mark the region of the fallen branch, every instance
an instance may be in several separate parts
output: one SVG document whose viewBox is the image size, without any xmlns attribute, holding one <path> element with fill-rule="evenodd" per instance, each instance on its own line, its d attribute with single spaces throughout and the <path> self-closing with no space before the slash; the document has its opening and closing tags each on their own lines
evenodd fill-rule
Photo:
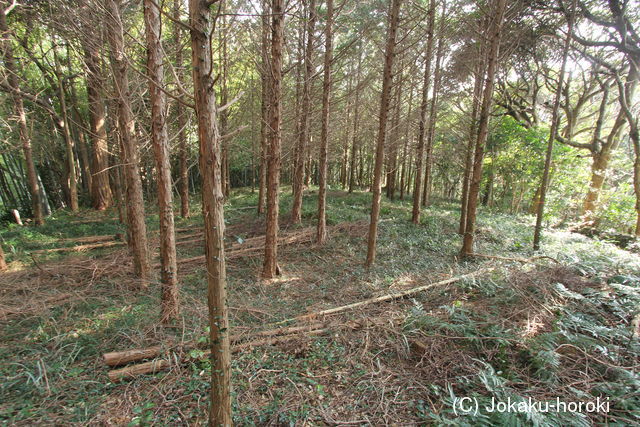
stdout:
<svg viewBox="0 0 640 427">
<path fill-rule="evenodd" d="M 524 264 L 531 263 L 537 260 L 542 259 L 548 259 L 556 263 L 556 264 L 560 264 L 560 262 L 554 258 L 549 256 L 544 255 L 536 256 L 529 258 L 507 257 L 495 255 L 491 255 L 474 253 L 470 257 L 480 257 L 489 259 L 493 259 L 519 262 Z"/>
<path fill-rule="evenodd" d="M 321 311 L 307 314 L 284 320 L 275 324 L 281 324 L 298 321 L 307 320 L 319 317 L 338 313 L 376 303 L 398 299 L 404 297 L 418 293 L 435 287 L 442 286 L 470 278 L 495 270 L 494 266 L 486 269 L 481 269 L 474 272 L 434 283 L 422 286 L 388 294 L 354 303 Z"/>
</svg>

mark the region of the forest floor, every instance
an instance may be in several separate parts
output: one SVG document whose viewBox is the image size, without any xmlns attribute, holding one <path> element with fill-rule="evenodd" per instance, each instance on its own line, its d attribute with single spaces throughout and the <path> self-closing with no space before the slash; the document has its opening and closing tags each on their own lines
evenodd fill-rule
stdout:
<svg viewBox="0 0 640 427">
<path fill-rule="evenodd" d="M 624 425 L 640 424 L 640 343 L 633 322 L 640 306 L 640 257 L 608 243 L 558 229 L 545 232 L 543 256 L 528 263 L 498 257 L 531 259 L 532 218 L 481 211 L 476 252 L 497 257 L 459 263 L 458 206 L 443 200 L 432 205 L 418 226 L 410 224 L 410 201 L 383 201 L 376 267 L 368 271 L 363 268 L 370 194 L 332 191 L 328 198 L 329 243 L 320 247 L 309 241 L 315 221 L 316 192 L 305 195 L 302 226 L 289 227 L 283 217 L 282 234 L 290 240 L 280 249 L 281 278 L 268 282 L 258 279 L 262 260 L 259 240 L 264 221 L 254 213 L 257 195 L 241 189 L 233 193 L 226 207 L 229 245 L 239 252 L 228 261 L 230 319 L 234 335 L 270 329 L 282 320 L 486 269 L 493 269 L 464 280 L 432 288 L 403 299 L 371 304 L 316 320 L 329 321 L 328 332 L 313 337 L 302 333 L 292 340 L 250 347 L 232 355 L 234 416 L 237 425 L 382 425 L 386 424 L 487 425 L 590 425 L 597 423 Z M 136 290 L 126 247 L 112 238 L 124 232 L 113 212 L 55 213 L 42 228 L 11 226 L 1 232 L 11 271 L 0 274 L 0 421 L 7 425 L 194 425 L 207 423 L 209 361 L 198 359 L 197 349 L 187 363 L 173 364 L 171 370 L 113 384 L 101 356 L 105 352 L 202 339 L 206 334 L 206 284 L 203 259 L 184 260 L 202 255 L 199 207 L 193 204 L 193 219 L 177 220 L 182 320 L 171 329 L 159 326 L 159 285 L 155 282 L 145 291 Z M 522 402 L 529 398 L 542 402 L 607 400 L 609 413 L 563 412 L 498 413 L 484 410 L 493 400 Z M 479 413 L 462 415 L 454 406 L 464 397 L 477 398 Z M 157 252 L 157 215 L 148 215 L 148 227 Z M 281 212 L 288 212 L 291 198 L 283 191 Z M 72 251 L 42 251 L 47 249 L 80 245 Z"/>
</svg>

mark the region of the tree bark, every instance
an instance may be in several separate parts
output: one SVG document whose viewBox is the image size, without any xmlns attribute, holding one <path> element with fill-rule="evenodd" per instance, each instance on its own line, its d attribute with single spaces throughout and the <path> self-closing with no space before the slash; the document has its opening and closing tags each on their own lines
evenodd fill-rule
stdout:
<svg viewBox="0 0 640 427">
<path fill-rule="evenodd" d="M 271 46 L 269 94 L 269 125 L 267 145 L 267 161 L 266 197 L 267 205 L 265 243 L 265 252 L 262 276 L 267 279 L 273 278 L 280 273 L 277 261 L 277 246 L 279 206 L 279 190 L 281 155 L 281 129 L 282 63 L 284 36 L 284 0 L 271 0 L 271 13 L 272 17 L 271 30 Z"/>
<path fill-rule="evenodd" d="M 182 219 L 190 217 L 189 194 L 189 181 L 188 170 L 189 148 L 187 141 L 187 118 L 184 106 L 179 102 L 175 102 L 175 110 L 178 133 L 177 135 L 179 150 L 179 184 L 178 189 L 180 196 L 181 207 L 180 211 Z M 179 24 L 173 23 L 173 40 L 175 48 L 175 66 L 176 78 L 179 82 L 184 79 L 182 40 L 182 29 Z M 173 18 L 178 21 L 181 19 L 182 4 L 181 0 L 174 0 L 173 9 Z"/>
<path fill-rule="evenodd" d="M 357 133 L 360 114 L 360 83 L 362 60 L 361 44 L 358 50 L 358 61 L 356 73 L 356 78 L 354 115 L 354 119 L 351 151 L 349 173 L 349 181 L 348 192 L 352 193 L 355 185 L 356 175 L 356 160 L 359 149 L 358 144 L 359 139 Z"/>
<path fill-rule="evenodd" d="M 92 188 L 91 192 L 92 198 L 92 207 L 97 210 L 107 210 L 113 203 L 113 196 L 109 181 L 109 158 L 105 108 L 103 102 L 104 80 L 101 67 L 100 44 L 89 42 L 83 43 L 85 65 L 87 69 L 86 83 L 91 132 L 90 136 L 92 143 Z"/>
<path fill-rule="evenodd" d="M 78 202 L 77 179 L 75 153 L 75 144 L 71 135 L 67 111 L 66 96 L 61 69 L 57 53 L 57 45 L 54 44 L 53 48 L 55 67 L 55 72 L 59 102 L 61 111 L 60 120 L 58 124 L 62 131 L 65 143 L 66 155 L 67 179 L 67 185 L 70 197 L 69 205 L 72 212 L 77 212 L 79 208 Z"/>
<path fill-rule="evenodd" d="M 382 169 L 384 161 L 384 156 L 386 131 L 389 108 L 389 100 L 392 82 L 392 72 L 395 53 L 396 38 L 399 19 L 401 0 L 392 0 L 390 8 L 390 16 L 385 53 L 385 60 L 383 72 L 383 83 L 381 99 L 375 161 L 372 190 L 373 192 L 368 241 L 367 259 L 365 264 L 367 268 L 371 267 L 375 261 L 376 253 L 377 232 L 380 208 Z"/>
<path fill-rule="evenodd" d="M 266 188 L 267 166 L 266 162 L 269 118 L 269 108 L 268 104 L 270 93 L 269 80 L 270 82 L 270 69 L 268 49 L 269 49 L 269 14 L 270 8 L 267 0 L 262 0 L 261 31 L 261 70 L 260 74 L 261 78 L 261 116 L 260 139 L 260 148 L 261 152 L 260 157 L 259 178 L 258 201 L 257 211 L 259 215 L 264 212 L 266 192 Z"/>
<path fill-rule="evenodd" d="M 430 83 L 434 30 L 436 7 L 436 0 L 431 0 L 430 3 L 427 32 L 427 45 L 425 57 L 425 67 L 420 110 L 420 115 L 418 127 L 418 143 L 416 151 L 416 165 L 415 182 L 413 196 L 412 223 L 419 224 L 420 220 L 420 216 L 422 176 L 425 147 L 426 116 L 428 107 L 428 95 Z"/>
<path fill-rule="evenodd" d="M 327 238 L 326 223 L 326 198 L 327 176 L 328 141 L 329 125 L 329 116 L 331 85 L 331 69 L 333 58 L 333 34 L 332 30 L 333 20 L 333 0 L 327 0 L 327 19 L 325 29 L 325 45 L 323 85 L 322 106 L 322 125 L 320 147 L 319 182 L 318 205 L 317 243 L 324 244 Z"/>
<path fill-rule="evenodd" d="M 606 140 L 601 146 L 600 150 L 592 153 L 593 159 L 591 167 L 591 175 L 589 188 L 583 204 L 583 221 L 586 223 L 594 223 L 596 220 L 596 216 L 599 198 L 608 174 L 610 160 L 613 153 L 620 143 L 620 134 L 625 123 L 624 113 L 621 109 Z"/>
<path fill-rule="evenodd" d="M 74 76 L 69 76 L 69 92 L 73 116 L 75 124 L 74 128 L 78 143 L 78 155 L 80 162 L 80 168 L 83 190 L 87 191 L 92 199 L 92 181 L 91 168 L 86 138 L 84 130 L 87 128 L 82 115 L 79 110 L 79 106 L 74 79 Z M 72 70 L 72 56 L 70 44 L 66 43 L 66 65 L 68 70 Z"/>
<path fill-rule="evenodd" d="M 393 97 L 395 100 L 395 104 L 393 107 L 393 115 L 391 122 L 390 134 L 387 146 L 388 151 L 387 155 L 386 178 L 386 197 L 391 200 L 395 199 L 396 178 L 398 167 L 398 146 L 400 138 L 400 118 L 402 99 L 402 88 L 404 81 L 404 77 L 402 73 L 403 68 L 401 60 L 398 68 L 400 75 L 395 88 L 395 93 Z"/>
<path fill-rule="evenodd" d="M 26 121 L 26 114 L 24 109 L 23 100 L 20 94 L 17 72 L 18 67 L 15 60 L 11 43 L 12 33 L 8 27 L 6 19 L 6 11 L 9 4 L 6 0 L 0 1 L 0 32 L 2 35 L 2 42 L 4 65 L 7 72 L 7 80 L 8 84 L 11 89 L 14 106 L 14 111 L 19 127 L 19 133 L 27 170 L 28 187 L 31 198 L 34 221 L 35 225 L 44 225 L 44 220 L 42 206 L 42 202 L 39 189 L 35 164 L 33 157 L 32 147 Z"/>
<path fill-rule="evenodd" d="M 317 16 L 316 11 L 316 4 L 315 0 L 310 0 L 307 24 L 307 40 L 304 57 L 305 68 L 302 92 L 302 96 L 300 126 L 300 131 L 298 143 L 295 149 L 295 167 L 293 179 L 293 201 L 291 213 L 291 223 L 296 224 L 301 222 L 302 199 L 304 184 L 304 174 L 305 158 L 307 151 L 307 140 L 309 137 L 309 124 L 311 100 L 311 90 L 314 71 L 313 57 L 315 24 Z"/>
<path fill-rule="evenodd" d="M 179 309 L 177 270 L 177 262 L 173 208 L 173 199 L 168 135 L 166 119 L 166 97 L 162 89 L 164 82 L 163 49 L 161 42 L 161 23 L 160 12 L 154 0 L 144 0 L 144 15 L 147 46 L 147 74 L 149 78 L 149 87 L 151 106 L 151 138 L 156 162 L 159 215 L 161 272 L 162 295 L 161 300 L 161 323 L 167 323 L 178 319 Z"/>
<path fill-rule="evenodd" d="M 462 184 L 461 207 L 461 213 L 459 229 L 459 234 L 464 235 L 466 228 L 466 224 L 468 204 L 468 194 L 473 166 L 474 148 L 474 144 L 477 138 L 477 129 L 478 111 L 481 103 L 482 89 L 482 85 L 485 75 L 485 70 L 483 57 L 484 55 L 484 50 L 481 45 L 478 54 L 479 57 L 476 63 L 475 76 L 469 132 L 469 138 L 465 155 L 465 167 Z"/>
<path fill-rule="evenodd" d="M 340 179 L 341 189 L 344 191 L 347 187 L 348 174 L 349 156 L 349 150 L 351 139 L 351 112 L 353 104 L 350 97 L 346 101 L 345 129 L 344 133 L 345 137 L 342 149 L 342 160 L 340 164 Z M 353 87 L 353 76 L 350 70 L 347 87 L 347 93 L 351 94 Z"/>
<path fill-rule="evenodd" d="M 220 50 L 220 99 L 221 105 L 225 106 L 228 102 L 228 64 L 227 31 L 225 10 L 226 2 L 222 1 L 220 5 L 220 9 L 221 17 L 220 26 L 218 30 Z M 223 139 L 221 142 L 222 146 L 222 156 L 221 160 L 222 174 L 222 187 L 225 198 L 229 197 L 230 191 L 228 140 Z M 229 107 L 219 113 L 220 135 L 228 135 L 228 127 Z"/>
<path fill-rule="evenodd" d="M 423 188 L 422 203 L 424 207 L 428 206 L 430 200 L 432 173 L 433 158 L 432 160 L 435 135 L 435 131 L 438 109 L 438 93 L 440 89 L 441 77 L 442 72 L 441 67 L 444 45 L 444 30 L 446 3 L 443 3 L 439 33 L 439 38 L 436 56 L 436 61 L 435 65 L 433 89 L 430 108 L 430 112 L 429 125 L 425 150 L 425 172 Z"/>
<path fill-rule="evenodd" d="M 124 49 L 124 31 L 120 13 L 120 0 L 106 0 L 109 40 L 111 47 L 112 69 L 114 78 L 115 94 L 117 101 L 117 109 L 122 158 L 126 187 L 126 199 L 127 219 L 131 251 L 133 256 L 135 274 L 145 282 L 148 278 L 150 270 L 145 219 L 145 212 L 141 180 L 139 170 L 139 156 L 137 143 L 135 135 L 135 124 L 131 107 L 127 71 L 128 67 Z"/>
<path fill-rule="evenodd" d="M 414 92 L 412 83 L 410 78 L 410 89 L 408 105 L 407 118 L 405 125 L 405 131 L 403 148 L 402 157 L 401 167 L 400 186 L 399 184 L 400 194 L 399 199 L 404 201 L 405 190 L 405 186 L 407 179 L 407 162 L 410 155 L 409 151 L 410 145 L 410 134 L 412 114 Z"/>
<path fill-rule="evenodd" d="M 506 0 L 495 0 L 493 23 L 491 24 L 490 45 L 487 60 L 487 70 L 485 86 L 484 86 L 482 103 L 479 116 L 478 133 L 475 148 L 472 177 L 469 189 L 469 195 L 467 213 L 467 224 L 465 230 L 461 252 L 462 257 L 472 256 L 473 250 L 477 206 L 482 174 L 482 163 L 484 155 L 484 148 L 488 134 L 488 127 L 491 109 L 495 76 L 504 16 L 506 7 Z"/>
<path fill-rule="evenodd" d="M 231 411 L 230 380 L 230 346 L 228 316 L 226 304 L 226 274 L 224 244 L 224 199 L 221 170 L 221 143 L 217 120 L 216 99 L 214 89 L 213 64 L 210 47 L 213 25 L 207 0 L 189 0 L 189 19 L 191 30 L 192 66 L 200 152 L 200 165 L 202 177 L 202 207 L 204 220 L 205 250 L 207 268 L 209 320 L 211 353 L 211 385 L 209 426 L 231 426 L 233 423 Z"/>
</svg>

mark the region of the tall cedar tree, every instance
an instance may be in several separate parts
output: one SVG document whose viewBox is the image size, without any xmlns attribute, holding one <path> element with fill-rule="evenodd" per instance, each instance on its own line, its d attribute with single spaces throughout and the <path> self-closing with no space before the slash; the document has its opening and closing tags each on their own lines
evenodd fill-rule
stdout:
<svg viewBox="0 0 640 427">
<path fill-rule="evenodd" d="M 224 195 L 222 186 L 221 147 L 221 140 L 218 127 L 213 65 L 210 48 L 213 24 L 208 0 L 189 0 L 189 19 L 191 30 L 192 66 L 200 152 L 200 165 L 202 177 L 202 210 L 204 219 L 205 251 L 208 286 L 208 299 L 211 357 L 211 385 L 209 426 L 229 426 L 233 424 L 231 410 L 230 381 L 230 345 L 228 316 L 226 304 L 226 274 L 224 244 Z"/>
<path fill-rule="evenodd" d="M 482 165 L 484 154 L 484 147 L 486 143 L 488 135 L 488 129 L 493 93 L 496 70 L 503 24 L 503 19 L 506 7 L 506 0 L 494 0 L 494 14 L 491 27 L 490 38 L 490 45 L 487 60 L 488 65 L 481 108 L 479 116 L 478 133 L 476 141 L 472 176 L 469 191 L 469 195 L 467 213 L 467 224 L 465 230 L 461 252 L 462 257 L 472 256 L 473 250 L 477 206 L 482 174 Z"/>
<path fill-rule="evenodd" d="M 373 192 L 369 231 L 368 236 L 368 249 L 365 267 L 371 267 L 375 261 L 376 253 L 377 230 L 380 210 L 382 175 L 382 171 L 384 160 L 385 141 L 388 115 L 389 111 L 389 103 L 392 81 L 392 72 L 395 53 L 396 37 L 398 25 L 401 0 L 392 0 L 390 8 L 390 16 L 385 53 L 385 60 L 383 72 L 383 83 L 380 106 L 379 121 L 372 191 Z"/>
<path fill-rule="evenodd" d="M 162 89 L 164 82 L 163 49 L 161 42 L 161 22 L 159 6 L 152 0 L 144 0 L 144 15 L 147 46 L 147 72 L 151 105 L 151 138 L 154 151 L 157 174 L 157 184 L 159 215 L 161 272 L 162 293 L 161 304 L 161 322 L 167 323 L 178 318 L 179 309 L 178 296 L 177 264 L 171 171 L 169 155 L 169 142 L 166 118 L 166 97 Z"/>
<path fill-rule="evenodd" d="M 420 110 L 420 115 L 418 127 L 418 141 L 416 157 L 416 172 L 413 196 L 412 221 L 415 224 L 419 224 L 420 220 L 421 190 L 423 165 L 425 148 L 426 118 L 428 107 L 428 96 L 431 74 L 431 66 L 433 46 L 435 16 L 436 10 L 436 0 L 431 0 L 428 15 L 427 38 L 427 44 L 425 58 L 425 65 Z"/>
<path fill-rule="evenodd" d="M 473 164 L 474 148 L 477 135 L 477 119 L 479 108 L 481 103 L 482 85 L 485 75 L 483 46 L 482 39 L 479 43 L 477 58 L 475 61 L 474 74 L 474 86 L 472 94 L 472 103 L 469 127 L 469 135 L 465 155 L 465 166 L 462 183 L 461 206 L 461 212 L 459 228 L 459 234 L 463 235 L 466 229 L 467 212 L 468 204 L 468 195 Z"/>
<path fill-rule="evenodd" d="M 269 84 L 270 93 L 269 102 L 269 125 L 266 158 L 267 167 L 266 192 L 267 211 L 266 216 L 265 252 L 262 276 L 267 279 L 273 278 L 281 273 L 277 261 L 277 246 L 279 211 L 279 193 L 281 154 L 282 72 L 282 62 L 284 38 L 284 0 L 272 0 L 271 7 L 272 22 L 271 27 L 271 45 L 270 72 L 271 78 Z"/>
<path fill-rule="evenodd" d="M 57 88 L 60 105 L 60 115 L 59 126 L 62 130 L 63 138 L 65 142 L 67 176 L 66 185 L 69 191 L 69 206 L 72 212 L 76 212 L 79 210 L 76 167 L 75 150 L 75 144 L 72 138 L 70 129 L 67 108 L 65 85 L 58 54 L 58 47 L 54 40 L 53 50 L 54 62 L 55 69 L 54 73 L 56 77 Z"/>
<path fill-rule="evenodd" d="M 125 56 L 124 39 L 124 31 L 120 13 L 121 0 L 106 0 L 106 25 L 111 51 L 111 58 L 114 84 L 117 103 L 117 117 L 124 174 L 126 185 L 126 202 L 129 243 L 133 256 L 135 274 L 146 282 L 148 278 L 150 269 L 145 220 L 145 212 L 141 179 L 139 172 L 139 156 L 137 143 L 135 135 L 135 124 L 130 99 L 128 75 L 128 62 Z"/>
<path fill-rule="evenodd" d="M 302 201 L 304 181 L 305 155 L 307 151 L 307 141 L 309 135 L 312 80 L 314 73 L 313 55 L 314 45 L 314 37 L 315 25 L 317 17 L 315 0 L 310 0 L 309 7 L 306 32 L 307 36 L 306 45 L 304 56 L 305 69 L 302 90 L 302 97 L 299 138 L 295 150 L 295 157 L 293 183 L 293 200 L 291 214 L 291 222 L 296 224 L 301 222 L 301 217 Z"/>
<path fill-rule="evenodd" d="M 270 79 L 269 46 L 270 41 L 269 34 L 269 0 L 262 0 L 261 31 L 261 67 L 260 71 L 261 83 L 261 115 L 260 138 L 260 153 L 258 201 L 257 211 L 259 214 L 264 212 L 266 193 L 266 185 L 267 167 L 266 160 L 269 119 L 268 103 L 270 94 L 269 83 Z"/>
<path fill-rule="evenodd" d="M 433 152 L 435 135 L 435 131 L 438 112 L 438 99 L 441 83 L 441 76 L 442 72 L 441 67 L 442 58 L 444 51 L 444 27 L 445 21 L 446 3 L 443 2 L 442 12 L 439 31 L 439 38 L 436 56 L 436 61 L 434 71 L 434 79 L 433 90 L 430 107 L 430 114 L 426 145 L 425 150 L 425 170 L 422 201 L 422 205 L 427 206 L 430 200 L 433 159 Z"/>
<path fill-rule="evenodd" d="M 361 87 L 360 89 L 361 81 L 362 56 L 362 45 L 360 44 L 358 52 L 358 59 L 356 71 L 355 96 L 354 105 L 355 103 L 353 130 L 351 150 L 349 172 L 349 181 L 348 192 L 352 193 L 355 185 L 356 173 L 356 160 L 358 149 L 359 151 L 358 125 L 360 118 L 360 97 Z"/>
<path fill-rule="evenodd" d="M 177 134 L 179 149 L 179 172 L 178 189 L 180 196 L 181 207 L 180 210 L 182 219 L 190 217 L 189 194 L 188 159 L 189 159 L 189 147 L 187 143 L 187 114 L 181 102 L 175 102 L 175 113 L 177 125 Z M 173 23 L 173 41 L 175 49 L 174 55 L 176 67 L 175 68 L 177 83 L 183 80 L 184 76 L 183 63 L 182 32 L 181 24 Z M 173 18 L 176 22 L 180 21 L 182 9 L 182 0 L 174 0 L 173 9 Z"/>
<path fill-rule="evenodd" d="M 97 40 L 87 40 L 89 37 L 83 37 L 83 43 L 84 63 L 87 71 L 86 76 L 86 83 L 90 128 L 90 137 L 92 144 L 92 189 L 91 194 L 93 208 L 97 210 L 105 210 L 113 204 L 113 197 L 109 180 L 109 156 L 106 123 L 106 115 L 104 103 L 104 79 L 102 69 L 100 52 L 102 45 L 102 38 L 98 36 Z"/>
<path fill-rule="evenodd" d="M 331 85 L 331 68 L 333 57 L 333 34 L 332 30 L 333 22 L 333 0 L 327 0 L 327 19 L 325 29 L 325 46 L 323 84 L 322 107 L 322 123 L 320 147 L 319 181 L 318 204 L 318 220 L 316 237 L 318 243 L 323 244 L 327 240 L 326 221 L 326 203 L 328 149 L 329 117 Z"/>
</svg>

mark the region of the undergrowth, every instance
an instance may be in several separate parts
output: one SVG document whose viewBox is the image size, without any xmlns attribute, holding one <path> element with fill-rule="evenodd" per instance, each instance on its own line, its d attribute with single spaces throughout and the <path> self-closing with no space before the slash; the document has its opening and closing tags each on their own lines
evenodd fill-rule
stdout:
<svg viewBox="0 0 640 427">
<path fill-rule="evenodd" d="M 376 266 L 369 271 L 364 269 L 365 237 L 333 232 L 327 245 L 285 248 L 280 252 L 283 277 L 266 285 L 258 279 L 261 257 L 245 257 L 228 264 L 231 327 L 250 331 L 283 319 L 470 272 L 489 265 L 500 267 L 493 273 L 419 294 L 412 298 L 344 314 L 341 320 L 384 319 L 378 324 L 357 331 L 342 327 L 327 337 L 302 338 L 291 344 L 251 349 L 233 356 L 234 416 L 237 425 L 275 425 L 328 424 L 352 421 L 356 424 L 423 423 L 442 425 L 589 425 L 595 422 L 624 425 L 640 423 L 639 376 L 640 345 L 631 324 L 640 306 L 640 262 L 637 256 L 604 242 L 560 230 L 545 231 L 542 254 L 558 259 L 559 265 L 544 261 L 541 265 L 487 259 L 459 262 L 458 205 L 440 200 L 423 212 L 420 226 L 409 223 L 411 202 L 383 200 Z M 70 299 L 0 318 L 2 329 L 0 347 L 0 419 L 5 425 L 64 424 L 167 425 L 204 423 L 207 415 L 209 362 L 193 360 L 181 368 L 118 385 L 110 384 L 100 360 L 101 353 L 164 342 L 196 339 L 206 335 L 206 283 L 203 266 L 180 271 L 183 318 L 175 328 L 158 327 L 159 283 L 142 292 L 130 285 L 131 276 L 97 276 L 88 269 L 84 277 L 64 275 L 65 266 L 78 256 L 118 264 L 117 250 L 109 249 L 72 254 L 59 253 L 32 258 L 32 250 L 74 245 L 73 237 L 124 233 L 115 211 L 99 213 L 84 211 L 76 215 L 57 211 L 42 228 L 9 226 L 0 233 L 15 275 L 32 268 L 37 289 L 24 288 L 7 273 L 0 287 L 5 303 L 17 305 L 31 292 L 70 292 Z M 476 250 L 483 254 L 517 258 L 531 258 L 532 219 L 480 211 Z M 453 404 L 463 397 L 476 397 L 480 407 L 491 405 L 492 400 L 535 401 L 610 399 L 609 414 L 539 413 L 456 413 Z M 239 243 L 261 231 L 260 218 L 253 212 L 258 194 L 238 189 L 225 206 L 231 241 Z M 368 221 L 370 193 L 331 191 L 328 198 L 328 225 Z M 312 190 L 303 199 L 302 226 L 290 226 L 283 222 L 283 231 L 315 226 L 316 192 Z M 179 258 L 202 254 L 201 245 L 179 246 Z M 284 189 L 280 206 L 285 220 L 291 203 L 290 190 Z M 176 222 L 179 227 L 201 226 L 199 214 Z M 157 215 L 147 216 L 151 236 L 157 231 Z M 46 274 L 55 266 L 61 271 L 55 280 Z M 430 350 L 414 347 L 417 340 Z"/>
</svg>

